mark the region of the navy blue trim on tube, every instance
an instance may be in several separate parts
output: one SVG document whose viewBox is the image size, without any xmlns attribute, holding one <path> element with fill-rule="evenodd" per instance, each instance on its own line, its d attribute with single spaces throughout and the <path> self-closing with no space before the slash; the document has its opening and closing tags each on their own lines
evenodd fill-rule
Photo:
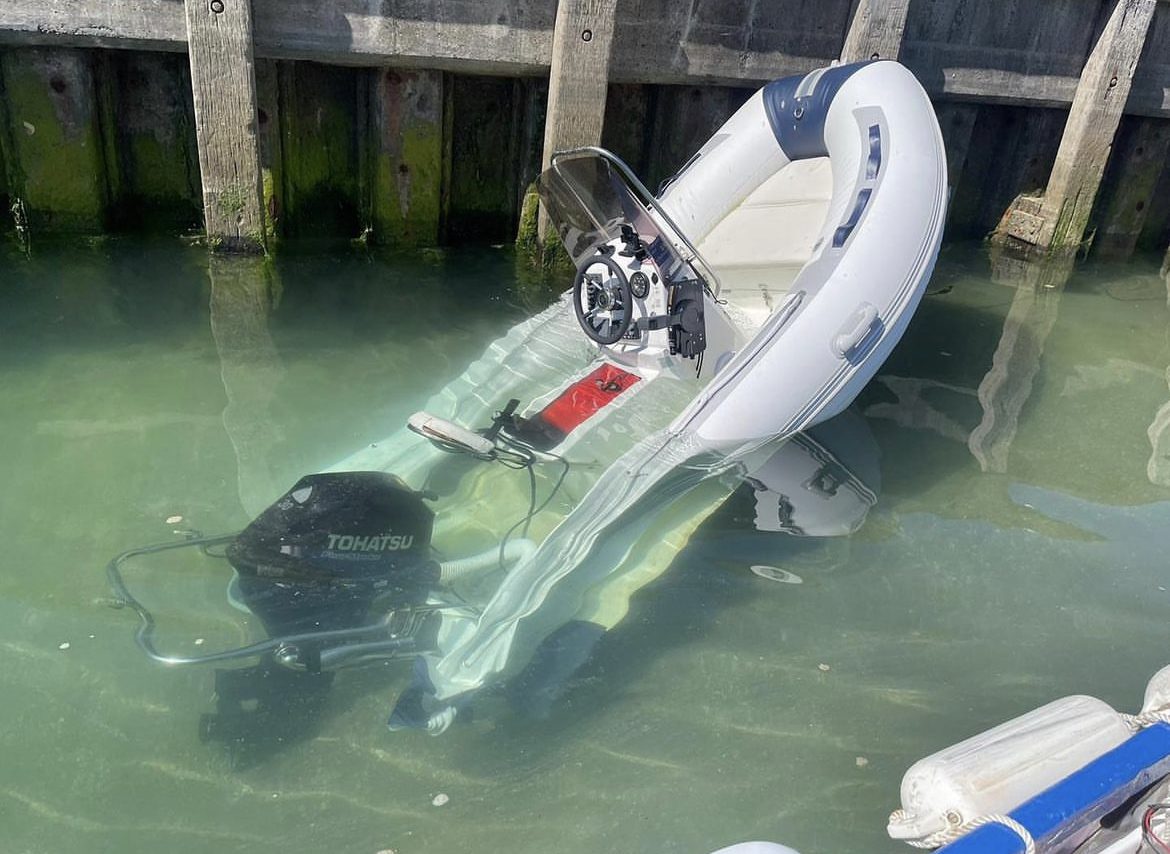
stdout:
<svg viewBox="0 0 1170 854">
<path fill-rule="evenodd" d="M 808 95 L 796 96 L 807 75 L 792 76 L 767 84 L 763 91 L 764 107 L 775 137 L 788 158 L 793 161 L 828 156 L 824 135 L 825 123 L 829 107 L 837 93 L 847 80 L 860 69 L 872 63 L 865 62 L 833 67 L 824 70 Z"/>
<path fill-rule="evenodd" d="M 874 180 L 878 177 L 882 163 L 882 142 L 880 125 L 870 125 L 869 132 L 869 154 L 866 167 L 866 181 Z"/>
<path fill-rule="evenodd" d="M 873 192 L 872 188 L 865 188 L 859 192 L 853 209 L 848 219 L 835 231 L 832 246 L 836 248 L 842 248 L 859 222 L 869 202 Z"/>
</svg>

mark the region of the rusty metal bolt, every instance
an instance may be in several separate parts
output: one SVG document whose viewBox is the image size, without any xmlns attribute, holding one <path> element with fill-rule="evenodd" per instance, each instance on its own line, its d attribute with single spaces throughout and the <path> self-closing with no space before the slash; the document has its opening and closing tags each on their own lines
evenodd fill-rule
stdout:
<svg viewBox="0 0 1170 854">
<path fill-rule="evenodd" d="M 225 8 L 223 0 L 210 0 L 209 7 L 211 12 L 218 14 L 222 14 Z"/>
<path fill-rule="evenodd" d="M 593 33 L 591 29 L 585 29 L 582 33 L 581 37 L 583 41 L 588 42 L 592 41 Z"/>
</svg>

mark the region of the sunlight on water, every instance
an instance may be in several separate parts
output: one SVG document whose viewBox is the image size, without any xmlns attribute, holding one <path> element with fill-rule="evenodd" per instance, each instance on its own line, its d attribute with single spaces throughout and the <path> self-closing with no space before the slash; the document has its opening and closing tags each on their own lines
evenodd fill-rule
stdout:
<svg viewBox="0 0 1170 854">
<path fill-rule="evenodd" d="M 539 710 L 504 691 L 488 692 L 441 738 L 385 729 L 386 716 L 411 678 L 408 663 L 341 672 L 318 720 L 239 767 L 198 737 L 200 716 L 214 707 L 212 670 L 155 666 L 133 645 L 134 614 L 113 608 L 102 568 L 114 553 L 188 530 L 236 531 L 305 473 L 323 470 L 380 441 L 480 355 L 489 342 L 548 302 L 526 297 L 510 254 L 500 251 L 406 256 L 284 256 L 270 266 L 209 264 L 203 252 L 166 243 L 119 242 L 0 256 L 0 510 L 8 557 L 0 581 L 0 650 L 5 656 L 0 708 L 0 850 L 18 852 L 250 852 L 650 851 L 702 853 L 747 838 L 775 839 L 805 852 L 902 849 L 884 837 L 902 773 L 915 759 L 1061 695 L 1086 693 L 1133 712 L 1150 674 L 1166 663 L 1170 523 L 1170 407 L 1167 290 L 1153 262 L 1081 267 L 1069 279 L 990 258 L 979 247 L 950 247 L 904 342 L 849 413 L 785 448 L 702 524 L 666 572 L 634 572 L 619 608 L 596 606 L 612 630 L 582 646 L 583 663 Z M 165 623 L 165 642 L 188 653 L 246 642 L 224 592 L 230 570 L 199 556 L 136 563 L 134 579 Z"/>
</svg>

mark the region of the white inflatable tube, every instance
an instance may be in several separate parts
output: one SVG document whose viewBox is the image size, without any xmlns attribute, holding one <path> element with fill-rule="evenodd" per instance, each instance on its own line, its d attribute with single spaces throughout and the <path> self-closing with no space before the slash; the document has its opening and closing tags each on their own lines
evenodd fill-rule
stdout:
<svg viewBox="0 0 1170 854">
<path fill-rule="evenodd" d="M 712 854 L 798 854 L 795 850 L 785 846 L 768 842 L 756 841 L 741 843 L 720 849 Z"/>
<path fill-rule="evenodd" d="M 895 62 L 880 62 L 818 70 L 803 78 L 776 81 L 752 98 L 713 139 L 723 138 L 705 159 L 702 155 L 665 192 L 660 202 L 675 220 L 701 231 L 690 235 L 696 242 L 764 179 L 770 165 L 828 156 L 832 167 L 833 195 L 815 254 L 793 281 L 786 301 L 675 421 L 672 430 L 693 434 L 712 450 L 726 450 L 799 431 L 839 413 L 871 378 L 901 336 L 933 270 L 945 220 L 946 160 L 940 130 L 930 101 L 913 74 Z"/>
</svg>

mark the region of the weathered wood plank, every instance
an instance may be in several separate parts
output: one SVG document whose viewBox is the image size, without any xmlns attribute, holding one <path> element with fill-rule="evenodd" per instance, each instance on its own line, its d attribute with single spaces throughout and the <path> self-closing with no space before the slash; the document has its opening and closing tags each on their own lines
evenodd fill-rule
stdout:
<svg viewBox="0 0 1170 854">
<path fill-rule="evenodd" d="M 379 2 L 320 2 L 316 0 L 253 0 L 256 23 L 256 51 L 262 56 L 289 59 L 308 59 L 336 64 L 375 65 L 391 64 L 403 68 L 416 67 L 507 76 L 543 73 L 550 65 L 556 0 L 386 0 Z"/>
<path fill-rule="evenodd" d="M 838 58 L 850 17 L 851 0 L 787 0 L 781 3 L 752 0 L 624 0 L 619 4 L 610 73 L 612 83 L 682 84 L 703 82 L 728 85 L 760 83 L 825 65 Z"/>
<path fill-rule="evenodd" d="M 185 0 L 191 73 L 206 231 L 212 249 L 230 252 L 263 252 L 265 244 L 263 199 L 256 125 L 257 111 L 252 40 L 252 17 L 250 0 Z"/>
<path fill-rule="evenodd" d="M 96 47 L 186 51 L 187 29 L 183 5 L 175 0 L 137 0 L 115 3 L 108 0 L 5 0 L 0 5 L 0 43 L 38 45 Z"/>
<path fill-rule="evenodd" d="M 551 64 L 556 0 L 387 0 L 377 3 L 321 3 L 314 0 L 253 0 L 256 56 L 370 66 L 421 67 L 468 73 L 509 76 L 546 74 Z M 756 84 L 828 63 L 840 54 L 849 19 L 850 0 L 787 0 L 783 4 L 742 0 L 623 0 L 619 5 L 609 79 L 618 83 L 689 83 Z M 1060 0 L 991 4 L 983 0 L 936 0 L 910 4 L 900 56 L 933 96 L 1059 107 L 1071 104 L 1091 43 L 1099 2 L 1070 3 Z M 187 26 L 179 0 L 3 0 L 0 4 L 0 43 L 72 45 L 184 51 Z M 1170 10 L 1158 15 L 1152 49 L 1141 63 L 1126 112 L 1170 117 Z"/>
<path fill-rule="evenodd" d="M 444 239 L 449 242 L 505 242 L 514 235 L 519 212 L 517 208 L 520 188 L 519 133 L 525 100 L 518 81 L 484 77 L 452 76 L 448 81 L 451 92 L 449 111 L 450 169 L 447 185 L 447 205 Z"/>
<path fill-rule="evenodd" d="M 443 126 L 443 74 L 435 71 L 403 71 L 391 69 L 376 69 L 371 72 L 370 158 L 372 198 L 370 206 L 375 240 L 380 243 L 404 246 L 432 246 L 438 243 L 442 218 Z"/>
<path fill-rule="evenodd" d="M 1077 246 L 1082 240 L 1138 63 L 1155 8 L 1155 0 L 1117 0 L 1115 7 L 1084 69 L 1049 183 L 1045 191 L 1045 230 L 1042 235 L 1042 244 L 1054 248 Z"/>
<path fill-rule="evenodd" d="M 1093 218 L 1096 224 L 1092 251 L 1099 257 L 1124 259 L 1132 255 L 1138 243 L 1159 183 L 1165 171 L 1167 156 L 1170 152 L 1170 121 L 1132 116 L 1119 129 L 1113 155 L 1103 181 Z"/>
<path fill-rule="evenodd" d="M 896 60 L 900 55 L 910 2 L 910 0 L 860 0 L 849 29 L 840 57 L 843 62 L 856 62 L 866 60 L 889 59 Z"/>
<path fill-rule="evenodd" d="M 551 63 L 548 104 L 546 116 L 542 167 L 547 168 L 555 152 L 576 147 L 599 144 L 601 140 L 609 78 L 609 68 L 614 29 L 615 0 L 560 0 L 558 6 Z M 547 223 L 542 216 L 539 231 L 540 240 L 545 238 Z"/>
<path fill-rule="evenodd" d="M 1054 166 L 1042 198 L 1039 211 L 1006 216 L 1000 233 L 1004 239 L 1017 241 L 1044 250 L 1070 251 L 1076 249 L 1083 239 L 1108 159 L 1155 8 L 1155 0 L 1117 0 L 1082 73 Z M 1033 205 L 1032 200 L 1019 200 L 1012 210 Z"/>
<path fill-rule="evenodd" d="M 686 87 L 657 87 L 648 119 L 650 126 L 644 170 L 641 175 L 653 191 L 666 179 L 675 174 L 694 154 L 753 93 L 752 89 L 704 86 Z"/>
<path fill-rule="evenodd" d="M 21 201 L 26 223 L 33 233 L 42 229 L 62 232 L 95 233 L 105 229 L 109 200 L 105 147 L 98 114 L 93 57 L 88 52 L 72 49 L 27 48 L 0 52 L 0 74 L 8 126 L 4 130 L 10 196 Z"/>
<path fill-rule="evenodd" d="M 174 53 L 105 51 L 100 54 L 109 75 L 100 88 L 109 102 L 102 122 L 108 141 L 106 149 L 114 226 L 150 230 L 183 231 L 198 227 L 203 212 L 189 70 L 185 57 Z"/>
<path fill-rule="evenodd" d="M 556 0 L 450 0 L 424 5 L 408 0 L 385 0 L 379 4 L 322 4 L 313 0 L 254 0 L 255 56 L 369 66 L 420 67 L 493 75 L 543 75 L 550 69 Z M 610 78 L 618 83 L 760 83 L 825 64 L 840 53 L 849 13 L 849 0 L 790 0 L 779 5 L 739 0 L 697 0 L 686 5 L 670 0 L 627 0 L 619 6 Z M 1094 30 L 1095 1 L 1077 5 L 1053 0 L 992 6 L 983 0 L 935 0 L 927 4 L 910 4 L 900 59 L 914 70 L 931 95 L 1056 106 L 1071 104 Z M 31 43 L 185 51 L 186 21 L 178 0 L 6 0 L 0 4 L 0 43 Z M 1170 116 L 1170 39 L 1153 39 L 1160 46 L 1143 60 L 1127 110 L 1141 115 Z M 1158 15 L 1158 33 L 1170 28 L 1170 12 Z"/>
<path fill-rule="evenodd" d="M 266 242 L 270 251 L 279 238 L 284 210 L 284 198 L 285 192 L 283 162 L 284 158 L 282 137 L 278 63 L 271 60 L 257 60 L 255 70 L 257 101 L 257 129 L 265 222 Z"/>
<path fill-rule="evenodd" d="M 1039 193 L 1050 175 L 1062 129 L 1067 120 L 1065 111 L 1049 109 L 1031 109 L 1015 106 L 981 105 L 969 147 L 964 172 L 975 180 L 960 181 L 952 201 L 948 226 L 952 237 L 983 237 L 993 230 L 1017 197 L 1023 193 Z"/>
<path fill-rule="evenodd" d="M 934 105 L 944 140 L 948 163 L 948 184 L 952 197 L 957 189 L 965 166 L 979 109 L 978 105 L 967 103 L 945 102 Z"/>
<path fill-rule="evenodd" d="M 367 101 L 361 97 L 360 79 L 366 73 L 359 69 L 295 62 L 280 62 L 278 66 L 283 185 L 283 208 L 282 235 L 294 238 L 357 238 L 368 224 L 368 207 L 361 195 L 362 157 L 359 113 L 367 109 Z"/>
<path fill-rule="evenodd" d="M 609 87 L 601 146 L 619 155 L 638 175 L 648 180 L 649 157 L 653 127 L 653 117 L 651 105 L 657 87 L 634 84 L 614 84 Z"/>
</svg>

